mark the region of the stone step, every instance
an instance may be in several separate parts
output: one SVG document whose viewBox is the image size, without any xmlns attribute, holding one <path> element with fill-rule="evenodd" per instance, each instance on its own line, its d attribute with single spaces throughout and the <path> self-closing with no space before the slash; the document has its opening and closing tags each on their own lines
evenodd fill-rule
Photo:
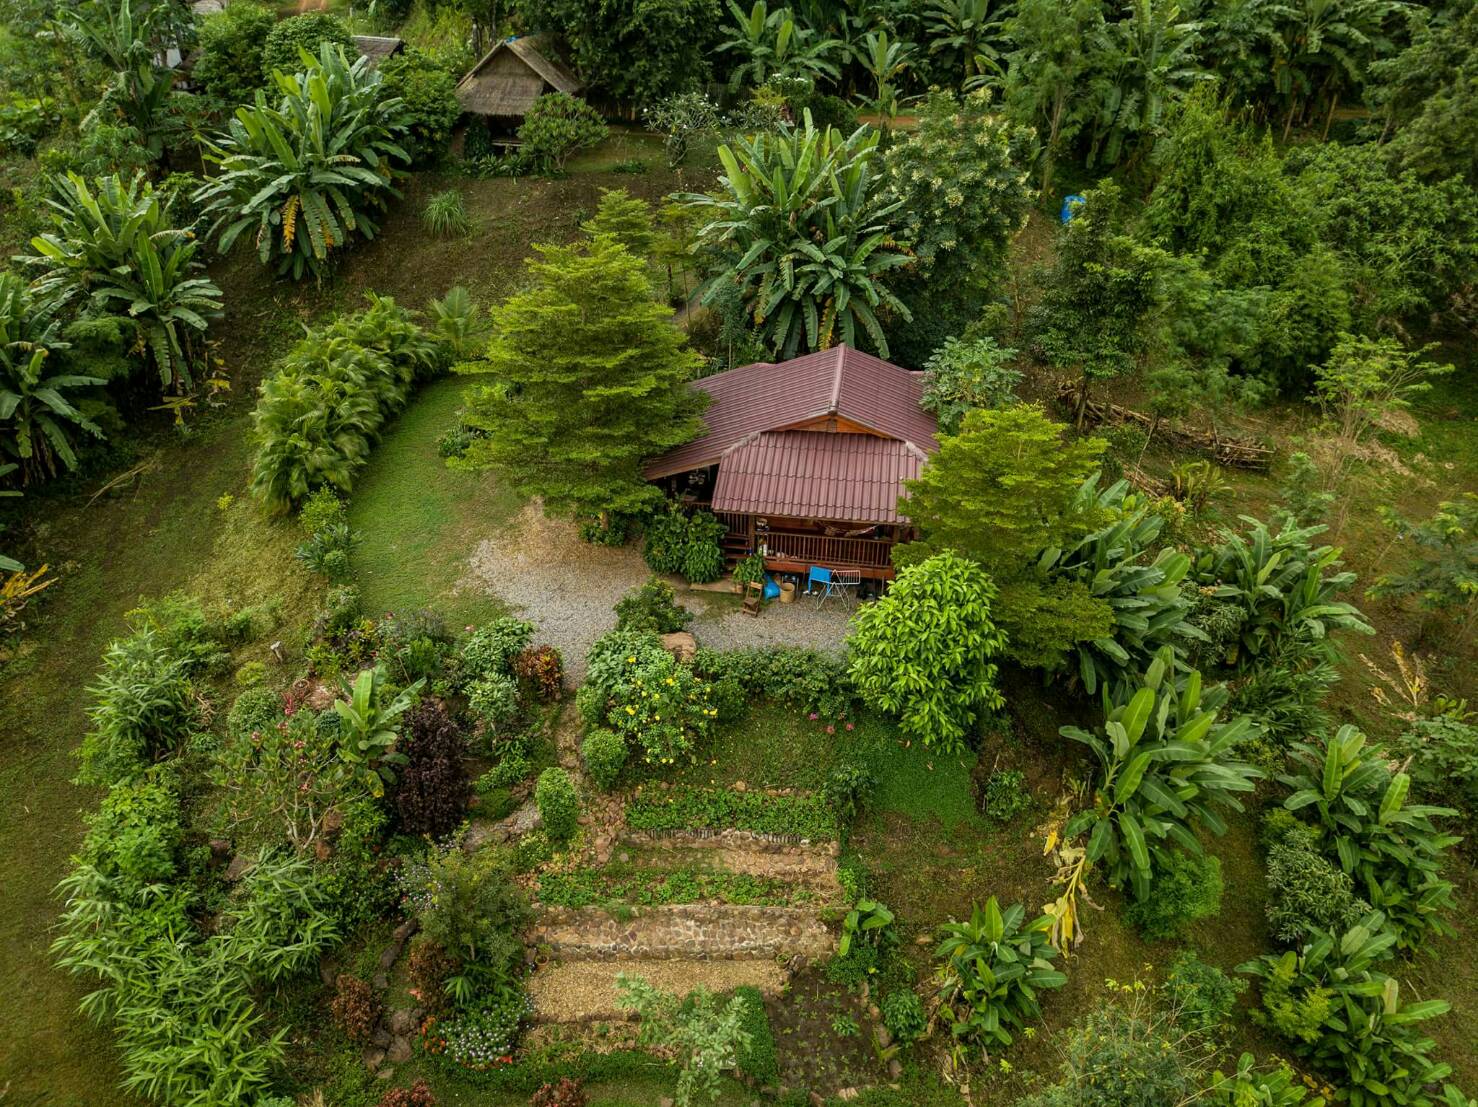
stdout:
<svg viewBox="0 0 1478 1107">
<path fill-rule="evenodd" d="M 532 1004 L 535 1023 L 577 1023 L 630 1019 L 632 1014 L 618 1007 L 616 977 L 622 973 L 643 978 L 659 989 L 684 996 L 701 986 L 716 994 L 749 984 L 767 995 L 778 995 L 788 979 L 789 973 L 773 959 L 749 959 L 714 961 L 627 958 L 605 961 L 572 961 L 542 966 L 527 979 L 527 988 Z"/>
<path fill-rule="evenodd" d="M 555 961 L 612 961 L 631 958 L 649 960 L 677 959 L 703 961 L 779 958 L 816 962 L 831 956 L 834 939 L 812 908 L 766 907 L 731 905 L 692 904 L 625 908 L 615 912 L 602 907 L 565 908 L 541 907 L 527 943 L 546 950 Z"/>
<path fill-rule="evenodd" d="M 783 881 L 828 896 L 839 891 L 836 879 L 837 860 L 829 849 L 793 846 L 761 848 L 738 832 L 727 832 L 708 838 L 623 837 L 617 846 L 611 860 L 641 869 L 670 870 L 689 868 L 707 871 L 724 871 Z"/>
</svg>

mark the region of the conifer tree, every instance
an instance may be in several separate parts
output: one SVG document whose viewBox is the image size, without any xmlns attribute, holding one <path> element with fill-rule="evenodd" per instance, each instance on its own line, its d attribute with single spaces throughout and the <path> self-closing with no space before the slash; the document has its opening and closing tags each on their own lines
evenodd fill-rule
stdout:
<svg viewBox="0 0 1478 1107">
<path fill-rule="evenodd" d="M 594 216 L 582 224 L 582 230 L 592 237 L 602 233 L 609 234 L 630 253 L 644 262 L 651 257 L 657 242 L 657 235 L 650 206 L 645 200 L 631 197 L 624 189 L 602 189 L 602 196 Z"/>
<path fill-rule="evenodd" d="M 485 361 L 459 365 L 457 370 L 489 378 L 468 391 L 465 423 L 486 432 L 463 456 L 469 468 L 497 468 L 520 494 L 542 497 L 547 514 L 573 516 L 637 513 L 661 497 L 642 477 L 641 463 L 695 437 L 702 429 L 699 394 L 686 387 L 702 361 L 670 321 L 672 311 L 653 300 L 643 264 L 608 234 L 599 234 L 589 242 L 568 247 L 540 245 L 527 263 L 531 284 L 493 311 L 494 335 Z"/>
</svg>

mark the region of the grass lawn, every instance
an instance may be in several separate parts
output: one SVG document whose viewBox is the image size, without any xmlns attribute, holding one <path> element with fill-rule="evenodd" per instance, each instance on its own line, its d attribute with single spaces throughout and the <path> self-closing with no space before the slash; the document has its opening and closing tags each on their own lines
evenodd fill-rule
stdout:
<svg viewBox="0 0 1478 1107">
<path fill-rule="evenodd" d="M 482 622 L 503 612 L 496 599 L 479 590 L 461 596 L 452 593 L 479 538 L 508 520 L 522 504 L 488 474 L 449 469 L 437 449 L 438 436 L 455 425 L 467 379 L 458 377 L 433 382 L 414 399 L 377 447 L 351 498 L 350 523 L 363 539 L 353 553 L 353 565 L 366 611 L 404 613 L 432 607 L 454 625 Z"/>
</svg>

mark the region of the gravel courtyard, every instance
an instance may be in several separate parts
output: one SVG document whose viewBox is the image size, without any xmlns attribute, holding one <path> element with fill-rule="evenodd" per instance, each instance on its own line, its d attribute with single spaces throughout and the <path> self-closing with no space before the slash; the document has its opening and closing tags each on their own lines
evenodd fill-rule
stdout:
<svg viewBox="0 0 1478 1107">
<path fill-rule="evenodd" d="M 456 590 L 481 592 L 498 597 L 539 627 L 538 640 L 558 646 L 572 675 L 580 675 L 591 643 L 614 625 L 613 605 L 651 575 L 636 547 L 610 549 L 581 542 L 574 523 L 546 518 L 537 504 L 528 504 L 510 523 L 479 543 Z M 696 615 L 690 628 L 701 645 L 722 649 L 777 644 L 838 650 L 845 636 L 852 607 L 833 604 L 819 611 L 806 601 L 767 604 L 758 618 L 743 615 L 737 605 L 711 593 L 690 592 L 681 581 L 674 580 L 679 600 Z"/>
</svg>

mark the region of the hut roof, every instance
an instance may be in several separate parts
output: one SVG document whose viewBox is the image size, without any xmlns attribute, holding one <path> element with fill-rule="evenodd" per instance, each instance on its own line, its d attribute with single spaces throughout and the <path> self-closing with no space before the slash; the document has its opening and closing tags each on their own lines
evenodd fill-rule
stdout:
<svg viewBox="0 0 1478 1107">
<path fill-rule="evenodd" d="M 385 58 L 401 53 L 404 49 L 404 41 L 397 37 L 354 35 L 353 44 L 360 55 L 369 59 L 372 67 Z"/>
<path fill-rule="evenodd" d="M 540 95 L 552 90 L 573 94 L 581 87 L 579 81 L 570 71 L 544 51 L 537 36 L 527 36 L 500 41 L 462 78 L 457 87 L 457 97 L 463 111 L 486 116 L 522 117 Z"/>
</svg>

